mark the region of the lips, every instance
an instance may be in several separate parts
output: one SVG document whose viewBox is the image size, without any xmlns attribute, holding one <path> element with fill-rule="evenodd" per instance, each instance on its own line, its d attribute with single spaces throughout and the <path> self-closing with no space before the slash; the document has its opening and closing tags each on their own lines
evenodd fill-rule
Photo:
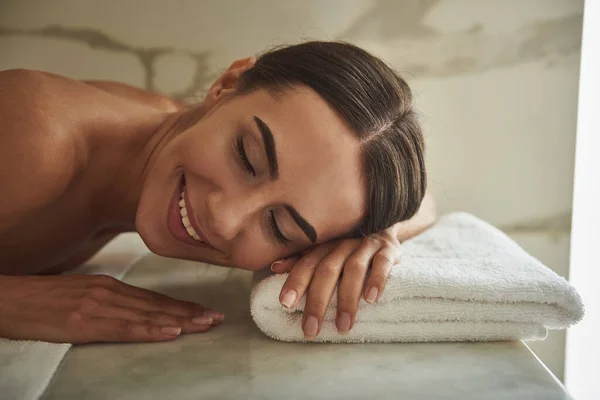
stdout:
<svg viewBox="0 0 600 400">
<path fill-rule="evenodd" d="M 218 250 L 208 242 L 207 238 L 202 232 L 195 218 L 188 192 L 186 189 L 185 177 L 183 175 L 175 190 L 170 204 L 167 220 L 167 227 L 171 234 L 176 239 L 189 245 L 215 250 Z"/>
</svg>

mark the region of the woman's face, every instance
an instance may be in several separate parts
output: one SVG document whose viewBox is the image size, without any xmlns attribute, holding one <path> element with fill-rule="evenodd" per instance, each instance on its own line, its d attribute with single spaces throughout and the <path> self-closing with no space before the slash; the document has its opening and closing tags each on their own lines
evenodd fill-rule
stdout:
<svg viewBox="0 0 600 400">
<path fill-rule="evenodd" d="M 355 227 L 363 217 L 363 203 L 366 189 L 362 180 L 359 142 L 344 122 L 320 96 L 306 86 L 284 92 L 277 100 L 263 89 L 241 96 L 224 96 L 197 122 L 173 137 L 155 158 L 143 188 L 136 221 L 138 231 L 151 250 L 163 256 L 195 260 L 253 270 L 265 268 L 273 261 L 342 235 Z"/>
</svg>

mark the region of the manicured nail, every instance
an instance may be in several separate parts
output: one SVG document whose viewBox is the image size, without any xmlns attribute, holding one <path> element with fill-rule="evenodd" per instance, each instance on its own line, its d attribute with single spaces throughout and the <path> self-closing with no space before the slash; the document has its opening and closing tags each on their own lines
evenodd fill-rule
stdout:
<svg viewBox="0 0 600 400">
<path fill-rule="evenodd" d="M 314 316 L 309 316 L 306 320 L 304 326 L 304 334 L 305 338 L 312 338 L 316 337 L 318 328 L 318 321 L 316 317 Z"/>
<path fill-rule="evenodd" d="M 281 301 L 281 304 L 287 308 L 291 308 L 295 302 L 297 297 L 297 295 L 296 291 L 292 290 L 287 290 L 284 295 Z"/>
<path fill-rule="evenodd" d="M 162 327 L 161 329 L 162 333 L 166 334 L 167 335 L 176 336 L 180 334 L 182 329 L 180 328 L 182 327 Z"/>
<path fill-rule="evenodd" d="M 378 289 L 375 287 L 371 287 L 368 292 L 366 297 L 366 301 L 372 304 L 374 303 L 376 298 L 377 298 L 378 293 Z"/>
<path fill-rule="evenodd" d="M 192 319 L 192 323 L 198 325 L 208 325 L 212 324 L 213 320 L 213 318 L 211 317 L 202 316 L 200 317 L 196 317 Z"/>
<path fill-rule="evenodd" d="M 276 261 L 271 264 L 271 269 L 272 271 L 277 273 L 277 267 L 282 265 L 286 259 L 281 259 Z"/>
<path fill-rule="evenodd" d="M 340 333 L 344 334 L 349 332 L 348 331 L 350 330 L 351 318 L 350 314 L 346 312 L 342 312 L 339 318 L 338 323 L 338 327 L 340 331 Z"/>
<path fill-rule="evenodd" d="M 218 321 L 222 321 L 224 318 L 224 314 L 220 312 L 209 310 L 207 310 L 203 312 L 203 316 L 207 317 L 211 317 L 213 320 Z"/>
</svg>

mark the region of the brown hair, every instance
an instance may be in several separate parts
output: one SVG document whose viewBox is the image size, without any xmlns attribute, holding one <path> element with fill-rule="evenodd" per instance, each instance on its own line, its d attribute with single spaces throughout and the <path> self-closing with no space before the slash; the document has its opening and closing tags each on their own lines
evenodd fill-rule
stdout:
<svg viewBox="0 0 600 400">
<path fill-rule="evenodd" d="M 426 189 L 426 176 L 424 160 L 424 142 L 422 132 L 412 108 L 412 93 L 406 82 L 381 60 L 354 45 L 342 42 L 313 41 L 275 49 L 259 56 L 254 67 L 244 72 L 240 78 L 236 92 L 242 94 L 262 87 L 276 96 L 297 85 L 306 85 L 316 92 L 333 107 L 359 137 L 364 156 L 363 165 L 368 190 L 365 219 L 345 237 L 366 236 L 385 229 L 396 223 L 411 218 L 418 210 Z"/>
</svg>

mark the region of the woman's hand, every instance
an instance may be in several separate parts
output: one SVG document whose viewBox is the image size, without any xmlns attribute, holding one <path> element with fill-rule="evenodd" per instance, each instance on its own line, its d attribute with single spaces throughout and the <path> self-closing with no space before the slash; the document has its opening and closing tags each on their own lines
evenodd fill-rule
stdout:
<svg viewBox="0 0 600 400">
<path fill-rule="evenodd" d="M 277 273 L 290 272 L 279 297 L 281 304 L 289 308 L 294 307 L 305 292 L 307 296 L 302 325 L 305 338 L 313 338 L 317 336 L 321 328 L 326 309 L 330 302 L 336 285 L 341 275 L 338 291 L 338 300 L 336 324 L 338 331 L 342 334 L 347 333 L 353 326 L 361 295 L 370 303 L 375 303 L 383 291 L 392 266 L 400 261 L 400 243 L 397 238 L 398 230 L 394 226 L 383 232 L 361 239 L 342 239 L 324 243 L 311 248 L 300 257 L 292 257 L 273 263 L 271 269 Z M 366 276 L 370 266 L 371 270 L 367 280 Z"/>
<path fill-rule="evenodd" d="M 307 297 L 302 327 L 306 338 L 313 338 L 318 335 L 326 309 L 330 302 L 336 285 L 342 276 L 338 289 L 338 303 L 336 325 L 339 332 L 343 334 L 348 332 L 353 326 L 361 294 L 368 303 L 376 303 L 385 287 L 392 266 L 400 261 L 400 242 L 412 238 L 434 224 L 437 212 L 434 198 L 427 192 L 418 211 L 410 220 L 395 224 L 381 233 L 362 239 L 341 239 L 321 244 L 311 248 L 298 257 L 292 257 L 274 262 L 270 268 L 277 273 L 290 272 L 280 294 L 280 303 L 289 308 L 294 307 L 302 296 L 306 293 Z M 365 285 L 366 274 L 370 266 L 371 271 Z"/>
<path fill-rule="evenodd" d="M 12 339 L 24 339 L 77 344 L 97 342 L 151 342 L 172 340 L 182 333 L 203 332 L 222 321 L 224 314 L 206 309 L 195 303 L 177 300 L 154 292 L 129 285 L 106 275 L 60 275 L 58 276 L 0 276 L 0 337 Z"/>
</svg>

